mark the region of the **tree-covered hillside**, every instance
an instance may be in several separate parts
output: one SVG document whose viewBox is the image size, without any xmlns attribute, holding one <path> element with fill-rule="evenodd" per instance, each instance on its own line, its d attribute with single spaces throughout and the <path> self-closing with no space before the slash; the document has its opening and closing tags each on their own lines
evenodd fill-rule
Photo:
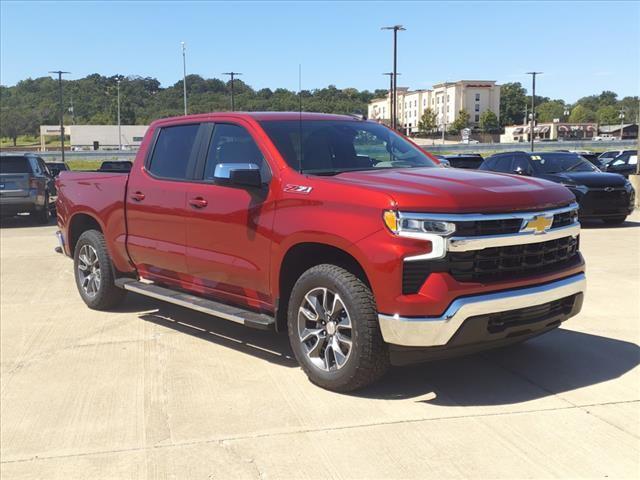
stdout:
<svg viewBox="0 0 640 480">
<path fill-rule="evenodd" d="M 63 80 L 65 124 L 115 124 L 117 120 L 117 82 L 120 78 L 121 112 L 121 121 L 123 125 L 147 124 L 157 118 L 183 114 L 183 81 L 163 89 L 157 79 L 151 78 L 115 76 L 107 77 L 97 74 L 93 74 L 79 80 Z M 57 80 L 50 77 L 23 80 L 13 87 L 0 86 L 0 136 L 12 138 L 16 135 L 35 134 L 40 124 L 59 124 L 59 93 Z M 366 112 L 368 102 L 374 97 L 387 95 L 387 90 L 359 91 L 353 88 L 339 89 L 333 86 L 320 89 L 301 92 L 303 110 L 334 113 L 345 113 Z M 281 88 L 274 90 L 266 88 L 257 91 L 237 78 L 234 83 L 236 109 L 248 111 L 273 111 L 298 110 L 300 98 L 297 92 Z M 191 113 L 230 110 L 230 83 L 217 79 L 205 79 L 198 75 L 188 75 L 187 80 L 188 109 Z"/>
</svg>

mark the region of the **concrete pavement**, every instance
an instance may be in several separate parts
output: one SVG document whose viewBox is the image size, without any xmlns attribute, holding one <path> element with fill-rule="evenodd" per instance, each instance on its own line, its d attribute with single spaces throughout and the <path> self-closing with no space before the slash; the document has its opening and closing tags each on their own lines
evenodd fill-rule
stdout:
<svg viewBox="0 0 640 480">
<path fill-rule="evenodd" d="M 130 294 L 125 304 L 116 312 L 94 312 L 85 307 L 75 289 L 71 260 L 53 253 L 55 227 L 32 227 L 26 218 L 6 222 L 0 232 L 0 328 L 1 478 L 175 478 L 180 479 L 277 478 L 637 478 L 640 474 L 640 231 L 640 214 L 635 213 L 623 227 L 586 226 L 581 237 L 581 248 L 587 260 L 589 288 L 582 313 L 558 330 L 517 347 L 453 360 L 393 370 L 379 384 L 353 395 L 332 394 L 310 384 L 293 359 L 285 336 L 262 332 Z"/>
</svg>

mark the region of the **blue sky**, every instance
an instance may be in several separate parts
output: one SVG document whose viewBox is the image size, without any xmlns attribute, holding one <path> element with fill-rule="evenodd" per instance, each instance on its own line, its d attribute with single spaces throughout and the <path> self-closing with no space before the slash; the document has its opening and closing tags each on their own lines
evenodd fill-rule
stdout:
<svg viewBox="0 0 640 480">
<path fill-rule="evenodd" d="M 640 2 L 378 2 L 182 2 L 160 1 L 132 2 L 17 2 L 2 0 L 0 10 L 0 84 L 11 85 L 24 78 L 44 76 L 48 70 L 63 69 L 73 73 L 67 78 L 79 78 L 91 73 L 154 76 L 165 86 L 175 83 L 182 75 L 180 41 L 187 43 L 187 71 L 207 77 L 221 77 L 220 73 L 231 70 L 244 72 L 242 79 L 255 88 L 261 87 L 298 89 L 298 63 L 303 65 L 303 88 L 309 89 L 329 85 L 362 89 L 387 88 L 387 78 L 380 74 L 391 69 L 391 33 L 379 30 L 381 26 L 400 23 L 408 30 L 399 34 L 399 84 L 415 89 L 428 87 L 439 81 L 465 79 L 496 80 L 501 83 L 519 81 L 529 86 L 526 70 L 544 71 L 537 84 L 538 94 L 569 101 L 607 89 L 623 96 L 640 94 Z"/>
</svg>

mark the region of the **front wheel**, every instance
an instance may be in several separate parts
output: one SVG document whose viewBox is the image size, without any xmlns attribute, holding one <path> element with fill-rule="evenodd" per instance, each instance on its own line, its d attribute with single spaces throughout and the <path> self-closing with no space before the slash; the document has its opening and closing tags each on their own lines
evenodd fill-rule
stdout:
<svg viewBox="0 0 640 480">
<path fill-rule="evenodd" d="M 326 389 L 341 392 L 356 390 L 372 383 L 384 375 L 389 366 L 389 353 L 380 331 L 376 306 L 371 290 L 358 278 L 343 268 L 334 265 L 324 264 L 310 268 L 300 277 L 293 288 L 289 302 L 288 319 L 288 333 L 293 352 L 300 365 L 312 382 Z"/>
<path fill-rule="evenodd" d="M 81 235 L 75 247 L 74 254 L 74 270 L 77 287 L 83 300 L 90 308 L 98 310 L 106 310 L 117 306 L 123 299 L 125 291 L 115 286 L 115 276 L 110 257 L 102 233 L 95 230 L 88 230 Z"/>
<path fill-rule="evenodd" d="M 616 225 L 624 223 L 626 219 L 626 216 L 621 216 L 617 217 L 603 218 L 604 223 L 614 225 Z"/>
</svg>

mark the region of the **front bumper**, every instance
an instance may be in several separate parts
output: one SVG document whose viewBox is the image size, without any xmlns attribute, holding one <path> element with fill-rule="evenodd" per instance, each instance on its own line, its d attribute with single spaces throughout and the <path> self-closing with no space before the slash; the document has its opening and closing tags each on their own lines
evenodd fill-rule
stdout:
<svg viewBox="0 0 640 480">
<path fill-rule="evenodd" d="M 476 316 L 509 311 L 548 303 L 568 297 L 582 295 L 586 288 L 586 278 L 583 272 L 573 276 L 541 285 L 525 288 L 508 290 L 459 298 L 452 302 L 443 315 L 436 317 L 404 317 L 397 315 L 379 314 L 379 323 L 384 340 L 388 343 L 394 345 L 413 347 L 425 347 L 444 346 L 451 340 L 462 327 L 466 320 Z M 578 305 L 564 320 L 578 313 L 580 309 Z"/>
</svg>

